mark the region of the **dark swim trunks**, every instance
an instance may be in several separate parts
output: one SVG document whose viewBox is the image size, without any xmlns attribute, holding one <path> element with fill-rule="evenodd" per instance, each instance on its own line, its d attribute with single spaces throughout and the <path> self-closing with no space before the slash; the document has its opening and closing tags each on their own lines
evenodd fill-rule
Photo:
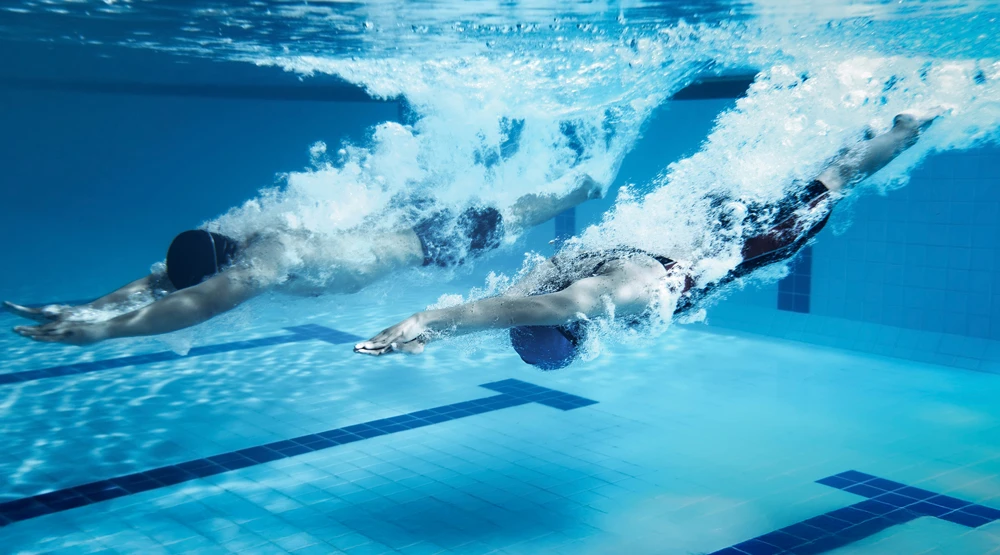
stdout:
<svg viewBox="0 0 1000 555">
<path fill-rule="evenodd" d="M 686 312 L 695 306 L 697 302 L 719 287 L 769 265 L 790 259 L 824 228 L 829 219 L 834 202 L 827 201 L 830 197 L 829 191 L 822 182 L 815 180 L 778 205 L 773 221 L 766 231 L 745 240 L 741 250 L 743 261 L 726 276 L 717 282 L 700 289 L 694 289 L 692 280 L 688 277 L 683 294 L 677 305 L 675 314 Z M 800 217 L 800 210 L 821 208 L 823 212 L 823 216 L 812 222 L 804 222 Z M 752 206 L 747 208 L 752 217 L 756 213 L 763 212 L 762 208 Z M 669 270 L 674 264 L 673 260 L 663 266 Z M 827 205 L 821 207 L 825 200 Z"/>
<path fill-rule="evenodd" d="M 814 237 L 825 226 L 830 216 L 832 205 L 826 207 L 824 215 L 807 228 L 798 215 L 798 211 L 804 209 L 814 209 L 829 196 L 829 191 L 822 182 L 815 180 L 777 206 L 777 216 L 773 219 L 775 223 L 763 234 L 747 239 L 742 248 L 743 261 L 734 271 L 735 277 L 744 276 L 760 268 L 792 257 Z M 755 211 L 751 206 L 750 211 Z"/>
<path fill-rule="evenodd" d="M 499 211 L 492 207 L 471 207 L 455 217 L 452 211 L 446 209 L 437 212 L 413 226 L 413 230 L 420 240 L 424 256 L 423 266 L 437 265 L 443 267 L 457 266 L 464 263 L 467 257 L 473 257 L 498 247 L 503 236 L 503 218 Z"/>
</svg>

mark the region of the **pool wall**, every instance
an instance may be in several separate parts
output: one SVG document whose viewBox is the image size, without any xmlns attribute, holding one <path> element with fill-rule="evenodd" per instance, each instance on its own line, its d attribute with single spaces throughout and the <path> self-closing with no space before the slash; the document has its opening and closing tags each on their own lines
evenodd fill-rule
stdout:
<svg viewBox="0 0 1000 555">
<path fill-rule="evenodd" d="M 737 292 L 709 312 L 712 325 L 907 359 L 1000 373 L 1000 228 L 1000 150 L 992 146 L 968 151 L 943 153 L 929 157 L 912 174 L 909 184 L 884 196 L 866 195 L 839 213 L 819 236 L 808 257 L 794 265 L 796 272 L 781 282 Z M 796 310 L 803 305 L 793 297 L 807 297 L 806 310 Z"/>
</svg>

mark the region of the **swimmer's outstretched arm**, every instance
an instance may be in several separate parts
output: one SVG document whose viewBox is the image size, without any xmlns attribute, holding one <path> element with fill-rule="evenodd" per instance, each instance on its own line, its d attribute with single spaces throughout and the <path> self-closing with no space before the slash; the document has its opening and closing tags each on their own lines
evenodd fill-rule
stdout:
<svg viewBox="0 0 1000 555">
<path fill-rule="evenodd" d="M 51 304 L 39 307 L 27 307 L 6 301 L 2 304 L 6 310 L 15 315 L 42 323 L 60 320 L 82 309 L 100 309 L 121 304 L 131 300 L 137 295 L 144 294 L 152 294 L 157 291 L 173 292 L 174 288 L 163 273 L 153 273 L 134 281 L 108 294 L 86 304 L 74 306 Z"/>
<path fill-rule="evenodd" d="M 620 268 L 606 274 L 581 279 L 560 292 L 534 296 L 504 296 L 489 298 L 448 308 L 420 312 L 383 331 L 371 339 L 355 346 L 355 352 L 377 356 L 394 352 L 421 353 L 425 344 L 444 335 L 454 336 L 492 329 L 500 329 L 522 326 L 562 325 L 578 320 L 603 316 L 613 307 L 617 314 L 641 313 L 654 300 L 656 287 L 664 274 L 662 265 L 628 261 Z"/>
<path fill-rule="evenodd" d="M 928 114 L 903 113 L 895 116 L 893 127 L 887 132 L 863 142 L 837 157 L 817 178 L 830 190 L 836 192 L 845 187 L 856 184 L 881 169 L 916 142 L 922 132 L 941 114 L 936 111 Z"/>
<path fill-rule="evenodd" d="M 175 292 L 142 308 L 102 322 L 55 321 L 41 326 L 22 326 L 14 328 L 15 332 L 25 337 L 42 342 L 54 342 L 78 345 L 86 345 L 109 339 L 164 334 L 199 324 L 233 308 L 260 293 L 263 289 L 254 285 L 244 271 L 230 270 L 215 276 L 198 285 Z"/>
</svg>

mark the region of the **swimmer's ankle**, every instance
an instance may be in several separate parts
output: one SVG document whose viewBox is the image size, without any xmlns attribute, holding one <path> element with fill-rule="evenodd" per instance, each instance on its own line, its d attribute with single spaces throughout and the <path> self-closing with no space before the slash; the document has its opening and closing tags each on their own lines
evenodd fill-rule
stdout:
<svg viewBox="0 0 1000 555">
<path fill-rule="evenodd" d="M 948 112 L 949 110 L 942 106 L 936 106 L 926 110 L 910 110 L 902 112 L 894 117 L 893 124 L 893 130 L 897 129 L 918 134 L 926 129 L 937 119 Z"/>
</svg>

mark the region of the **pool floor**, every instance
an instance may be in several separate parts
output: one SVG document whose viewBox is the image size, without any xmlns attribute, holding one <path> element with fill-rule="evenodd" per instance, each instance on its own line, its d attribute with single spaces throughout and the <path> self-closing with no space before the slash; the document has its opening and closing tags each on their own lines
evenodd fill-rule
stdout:
<svg viewBox="0 0 1000 555">
<path fill-rule="evenodd" d="M 536 553 L 597 554 L 917 553 L 980 554 L 1000 551 L 1000 376 L 920 364 L 695 326 L 677 327 L 648 345 L 612 345 L 599 358 L 546 374 L 522 364 L 504 342 L 489 337 L 432 345 L 419 357 L 366 358 L 351 353 L 352 337 L 369 335 L 414 307 L 389 304 L 270 317 L 238 312 L 228 324 L 166 339 L 180 353 L 192 339 L 196 348 L 182 358 L 155 340 L 122 342 L 81 349 L 30 344 L 10 333 L 0 337 L 0 424 L 3 428 L 0 452 L 0 551 L 12 553 Z M 16 322 L 5 314 L 0 322 L 7 329 Z"/>
</svg>

